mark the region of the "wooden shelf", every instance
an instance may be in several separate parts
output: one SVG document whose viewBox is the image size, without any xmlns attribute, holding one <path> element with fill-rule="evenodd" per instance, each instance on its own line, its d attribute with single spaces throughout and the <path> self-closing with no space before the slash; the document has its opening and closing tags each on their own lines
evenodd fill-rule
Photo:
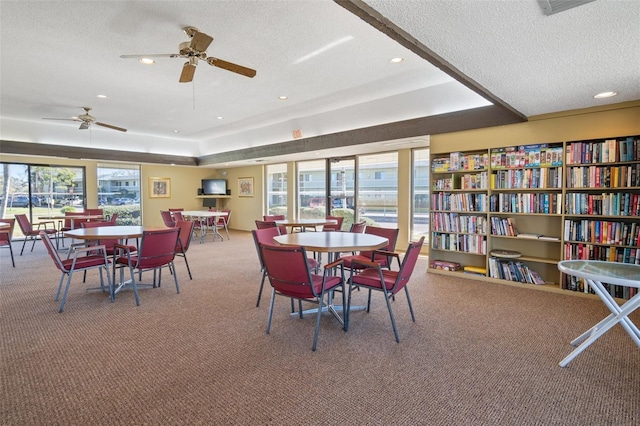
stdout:
<svg viewBox="0 0 640 426">
<path fill-rule="evenodd" d="M 229 195 L 199 195 L 201 196 L 196 196 L 196 199 L 206 199 L 204 198 L 211 199 L 211 198 L 218 199 L 228 199 L 232 197 Z"/>
</svg>

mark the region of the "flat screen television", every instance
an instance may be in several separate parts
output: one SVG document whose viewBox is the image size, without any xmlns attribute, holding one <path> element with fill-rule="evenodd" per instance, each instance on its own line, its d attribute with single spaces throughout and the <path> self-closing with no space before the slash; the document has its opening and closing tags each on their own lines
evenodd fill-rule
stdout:
<svg viewBox="0 0 640 426">
<path fill-rule="evenodd" d="M 202 195 L 226 195 L 227 191 L 227 187 L 226 183 L 227 183 L 225 179 L 202 179 Z"/>
</svg>

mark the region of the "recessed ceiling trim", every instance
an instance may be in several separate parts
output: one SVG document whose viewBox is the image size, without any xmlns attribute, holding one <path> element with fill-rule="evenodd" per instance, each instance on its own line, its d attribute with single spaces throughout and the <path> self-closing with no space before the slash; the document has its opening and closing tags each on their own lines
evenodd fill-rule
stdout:
<svg viewBox="0 0 640 426">
<path fill-rule="evenodd" d="M 411 35 L 402 29 L 361 0 L 334 0 L 334 2 L 341 6 L 403 46 L 429 62 L 436 67 L 456 80 L 460 83 L 496 105 L 506 110 L 521 122 L 527 121 L 526 116 L 518 111 L 467 76 Z"/>
</svg>

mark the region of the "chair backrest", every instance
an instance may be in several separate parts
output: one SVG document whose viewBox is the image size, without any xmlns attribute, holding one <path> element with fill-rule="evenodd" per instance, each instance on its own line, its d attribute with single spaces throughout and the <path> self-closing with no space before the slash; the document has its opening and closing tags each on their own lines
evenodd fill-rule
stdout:
<svg viewBox="0 0 640 426">
<path fill-rule="evenodd" d="M 175 226 L 175 222 L 172 215 L 170 211 L 166 210 L 161 210 L 160 212 L 165 226 L 169 227 L 173 227 Z"/>
<path fill-rule="evenodd" d="M 184 210 L 179 211 L 177 210 L 171 212 L 173 217 L 173 221 L 175 222 L 182 221 L 184 220 L 183 216 L 181 212 Z"/>
<path fill-rule="evenodd" d="M 10 225 L 8 228 L 4 228 L 0 229 L 0 245 L 10 245 L 13 234 L 15 225 L 15 218 L 8 218 L 6 219 L 0 219 L 0 222 L 4 223 L 8 223 Z"/>
<path fill-rule="evenodd" d="M 228 214 L 225 216 L 221 216 L 217 218 L 217 222 L 219 226 L 220 225 L 224 226 L 225 224 L 228 225 L 231 214 L 231 210 L 229 209 L 222 209 L 221 212 L 225 212 Z"/>
<path fill-rule="evenodd" d="M 371 226 L 367 226 L 364 233 L 379 236 L 388 239 L 388 244 L 380 249 L 381 250 L 392 252 L 395 251 L 395 248 L 399 231 L 399 228 L 386 228 Z M 359 254 L 369 258 L 373 255 L 373 251 L 361 251 Z M 376 255 L 375 259 L 386 259 L 386 256 L 380 255 Z"/>
<path fill-rule="evenodd" d="M 391 291 L 394 294 L 401 290 L 406 285 L 410 278 L 415 266 L 424 242 L 424 235 L 417 242 L 413 242 L 409 244 L 400 267 L 394 286 Z"/>
<path fill-rule="evenodd" d="M 93 228 L 109 226 L 115 226 L 115 222 L 104 221 L 99 222 L 81 222 L 81 228 Z M 108 249 L 112 248 L 117 243 L 118 239 L 97 239 L 99 245 L 105 245 L 105 248 Z"/>
<path fill-rule="evenodd" d="M 175 249 L 177 253 L 186 253 L 190 246 L 191 238 L 194 229 L 195 223 L 192 221 L 181 220 L 176 222 L 176 226 L 179 230 L 179 238 Z"/>
<path fill-rule="evenodd" d="M 109 223 L 110 222 L 114 224 L 116 223 L 118 215 L 118 212 L 113 212 L 115 213 L 112 213 L 109 219 Z"/>
<path fill-rule="evenodd" d="M 89 213 L 81 212 L 65 212 L 65 216 L 69 218 L 64 219 L 64 224 L 63 226 L 68 229 L 73 229 L 81 226 L 79 221 L 74 221 L 69 217 L 74 216 L 84 216 L 88 214 Z"/>
<path fill-rule="evenodd" d="M 366 221 L 360 221 L 362 222 L 353 223 L 350 229 L 350 232 L 355 233 L 364 233 L 366 228 Z"/>
<path fill-rule="evenodd" d="M 273 228 L 277 228 L 279 232 L 280 235 L 283 235 L 287 233 L 287 231 L 286 226 L 283 225 L 279 226 L 274 222 L 276 221 L 265 221 L 255 220 L 256 225 L 257 229 Z"/>
<path fill-rule="evenodd" d="M 323 226 L 323 230 L 329 230 L 340 231 L 344 220 L 344 216 L 331 216 L 327 215 L 326 218 L 328 220 L 332 220 L 336 221 L 336 224 L 332 224 L 326 225 Z"/>
<path fill-rule="evenodd" d="M 298 246 L 279 246 L 268 244 L 260 244 L 259 246 L 266 271 L 271 283 L 275 290 L 282 294 L 294 297 L 303 298 L 318 297 L 319 295 L 314 287 L 310 270 L 308 264 L 306 251 L 304 247 Z"/>
<path fill-rule="evenodd" d="M 25 236 L 28 236 L 32 231 L 32 225 L 28 218 L 25 214 L 17 214 L 16 213 L 15 218 L 22 232 Z"/>
<path fill-rule="evenodd" d="M 282 215 L 264 215 L 263 218 L 264 221 L 269 221 L 284 220 L 286 216 Z"/>
<path fill-rule="evenodd" d="M 55 247 L 48 234 L 41 230 L 39 234 L 45 246 L 57 269 L 63 272 L 69 272 L 64 266 L 60 257 Z"/>
<path fill-rule="evenodd" d="M 260 244 L 274 244 L 273 237 L 280 235 L 278 228 L 274 226 L 270 226 L 272 227 L 260 228 L 251 231 L 252 233 L 256 249 L 260 263 L 261 269 L 264 268 L 264 263 L 261 255 Z"/>
<path fill-rule="evenodd" d="M 101 208 L 96 208 L 94 209 L 86 209 L 84 213 L 87 215 L 104 215 L 104 210 Z"/>
<path fill-rule="evenodd" d="M 179 212 L 184 211 L 184 208 L 169 208 L 168 210 L 171 212 Z"/>
<path fill-rule="evenodd" d="M 174 227 L 169 229 L 143 231 L 143 235 L 140 244 L 137 256 L 137 262 L 136 267 L 140 269 L 155 268 L 171 263 L 175 257 L 175 252 L 180 229 Z"/>
</svg>

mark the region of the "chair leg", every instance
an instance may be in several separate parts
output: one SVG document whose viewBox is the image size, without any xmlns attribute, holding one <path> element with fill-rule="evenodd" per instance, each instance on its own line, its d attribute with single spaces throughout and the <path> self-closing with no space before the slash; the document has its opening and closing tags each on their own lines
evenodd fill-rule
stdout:
<svg viewBox="0 0 640 426">
<path fill-rule="evenodd" d="M 394 316 L 392 310 L 390 299 L 391 297 L 387 292 L 385 289 L 384 294 L 384 295 L 388 310 L 391 321 L 394 334 L 396 342 L 398 343 L 400 342 Z"/>
<path fill-rule="evenodd" d="M 35 247 L 35 244 L 37 239 L 34 235 L 32 238 L 33 241 L 31 251 L 32 253 Z"/>
<path fill-rule="evenodd" d="M 176 287 L 176 290 L 179 295 L 180 291 L 178 281 L 177 274 L 175 270 L 175 266 L 173 262 L 172 261 L 169 265 L 170 271 L 172 271 Z"/>
<path fill-rule="evenodd" d="M 185 263 L 187 268 L 190 279 L 191 280 L 192 280 L 192 276 L 188 262 L 186 255 L 185 253 L 184 255 Z"/>
<path fill-rule="evenodd" d="M 71 271 L 68 275 L 67 282 L 62 298 L 61 304 L 59 309 L 59 313 L 62 313 L 66 300 L 71 281 L 72 273 Z"/>
<path fill-rule="evenodd" d="M 318 310 L 316 322 L 316 326 L 314 335 L 314 339 L 312 348 L 312 352 L 316 350 L 319 333 L 320 327 L 320 323 L 322 315 L 322 309 L 324 306 L 324 298 L 325 292 L 323 291 L 318 299 Z"/>
<path fill-rule="evenodd" d="M 411 316 L 413 322 L 415 322 L 415 318 L 413 309 L 409 294 L 407 286 L 405 284 L 405 292 L 409 308 Z"/>
<path fill-rule="evenodd" d="M 132 266 L 129 266 L 131 278 L 132 285 L 134 292 L 136 304 L 138 306 L 140 305 L 137 284 L 135 280 L 135 274 Z M 121 276 L 123 275 L 123 271 L 121 269 Z"/>
<path fill-rule="evenodd" d="M 66 274 L 66 273 L 63 272 L 60 279 L 58 288 L 56 294 L 55 299 L 53 300 L 58 301 L 60 296 L 63 281 Z"/>
<path fill-rule="evenodd" d="M 259 307 L 260 302 L 266 276 L 266 271 L 263 271 L 262 278 L 259 290 L 256 307 Z M 293 299 L 292 301 L 292 313 L 293 311 Z"/>
<path fill-rule="evenodd" d="M 28 239 L 29 238 L 25 236 L 20 254 L 21 257 L 23 254 L 24 249 L 27 241 Z"/>
<path fill-rule="evenodd" d="M 273 313 L 275 297 L 275 290 L 273 287 L 272 291 L 269 310 L 267 326 L 266 330 L 266 334 L 270 334 L 270 330 Z"/>
<path fill-rule="evenodd" d="M 9 241 L 9 247 L 11 258 L 12 264 L 15 269 L 15 264 L 13 252 L 12 247 L 11 241 Z"/>
</svg>

